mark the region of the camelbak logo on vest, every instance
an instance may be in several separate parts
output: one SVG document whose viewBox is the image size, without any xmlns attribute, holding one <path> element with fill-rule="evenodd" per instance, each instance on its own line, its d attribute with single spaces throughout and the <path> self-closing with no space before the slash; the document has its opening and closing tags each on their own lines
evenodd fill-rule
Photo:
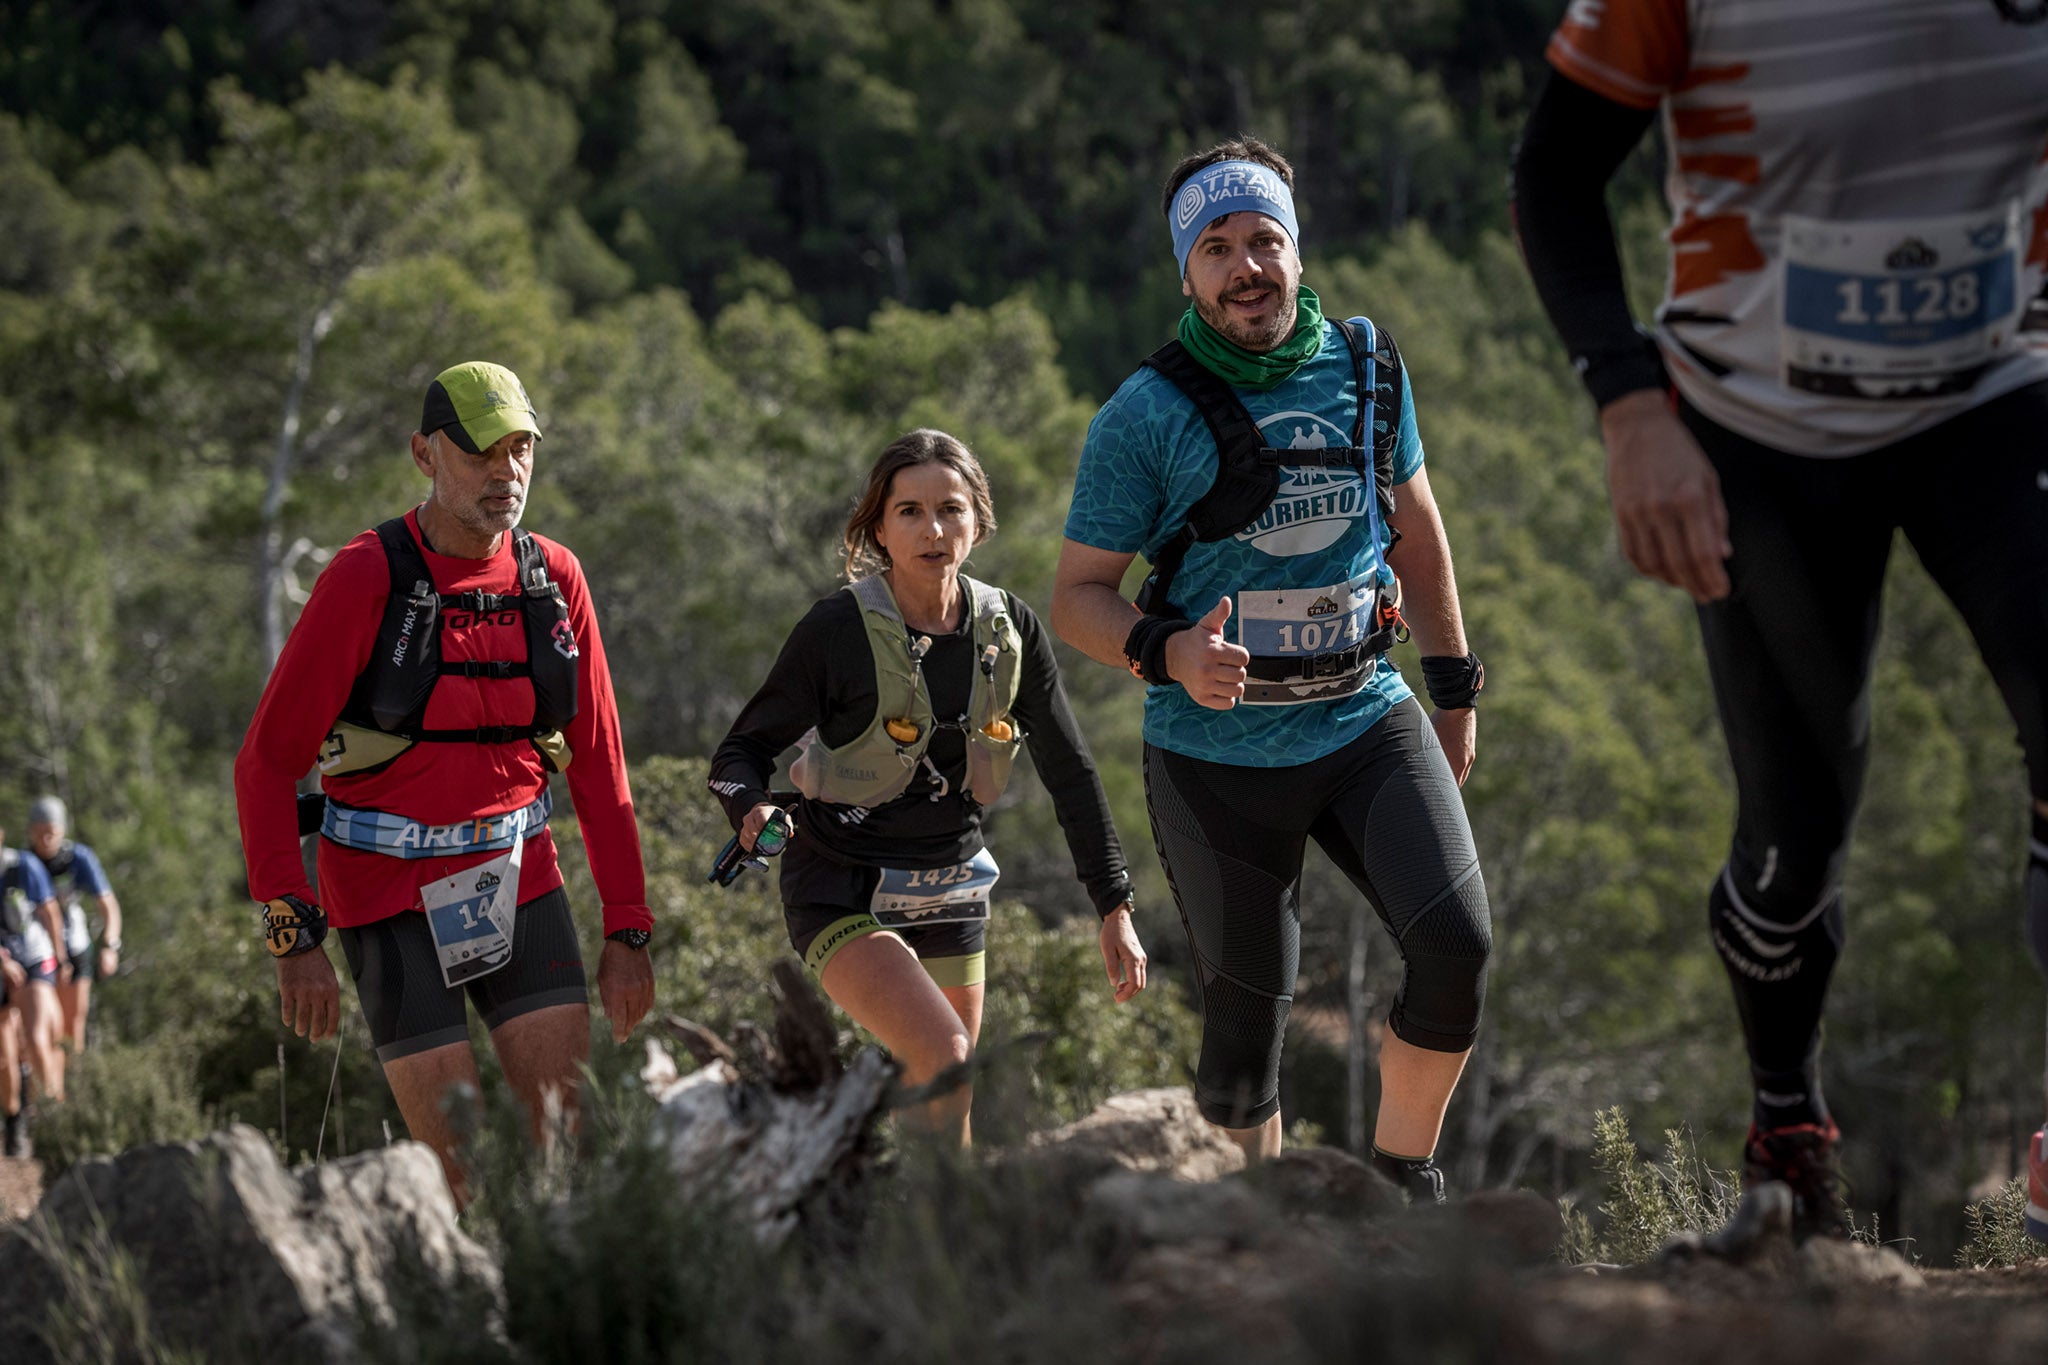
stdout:
<svg viewBox="0 0 2048 1365">
<path fill-rule="evenodd" d="M 1273 501 L 1259 520 L 1238 533 L 1236 538 L 1278 558 L 1316 553 L 1335 543 L 1366 510 L 1367 484 L 1355 473 L 1293 466 L 1284 470 Z M 1312 413 L 1288 410 L 1265 418 L 1259 425 L 1273 449 L 1320 449 L 1348 444 L 1348 433 Z"/>
</svg>

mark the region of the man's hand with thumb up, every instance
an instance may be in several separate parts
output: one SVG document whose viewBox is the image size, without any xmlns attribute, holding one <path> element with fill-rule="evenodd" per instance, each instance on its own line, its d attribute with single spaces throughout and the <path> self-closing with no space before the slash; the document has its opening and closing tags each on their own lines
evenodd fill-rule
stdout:
<svg viewBox="0 0 2048 1365">
<path fill-rule="evenodd" d="M 1222 631 L 1232 611 L 1231 599 L 1225 595 L 1192 629 L 1183 630 L 1172 636 L 1166 646 L 1167 671 L 1199 705 L 1213 709 L 1230 710 L 1243 695 L 1249 651 L 1227 641 Z"/>
</svg>

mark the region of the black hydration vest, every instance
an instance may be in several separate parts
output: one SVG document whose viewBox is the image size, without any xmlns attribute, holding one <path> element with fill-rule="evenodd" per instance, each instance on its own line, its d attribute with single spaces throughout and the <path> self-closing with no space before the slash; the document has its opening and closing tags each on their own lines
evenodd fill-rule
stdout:
<svg viewBox="0 0 2048 1365">
<path fill-rule="evenodd" d="M 1260 430 L 1228 382 L 1197 361 L 1177 339 L 1167 342 L 1142 362 L 1172 382 L 1191 401 L 1215 438 L 1219 466 L 1214 484 L 1190 507 L 1184 526 L 1153 558 L 1151 571 L 1136 595 L 1136 605 L 1147 614 L 1184 617 L 1168 598 L 1173 580 L 1193 544 L 1221 541 L 1258 521 L 1276 498 L 1282 467 L 1346 467 L 1364 473 L 1367 413 L 1385 414 L 1371 440 L 1372 476 L 1387 537 L 1381 557 L 1392 550 L 1399 537 L 1391 525 L 1394 451 L 1398 438 L 1402 391 L 1401 361 L 1390 335 L 1376 326 L 1370 348 L 1353 320 L 1333 320 L 1351 353 L 1359 398 L 1350 448 L 1278 449 L 1267 446 Z M 1389 620 L 1366 642 L 1372 653 L 1383 652 L 1394 640 L 1397 618 Z"/>
<path fill-rule="evenodd" d="M 391 587 L 372 657 L 358 678 L 321 755 L 320 770 L 332 776 L 382 767 L 417 742 L 490 744 L 534 741 L 552 771 L 567 767 L 558 733 L 578 710 L 577 648 L 563 594 L 550 578 L 541 546 L 526 530 L 511 531 L 521 590 L 513 594 L 436 593 L 424 556 L 401 515 L 375 528 L 386 555 Z M 474 678 L 530 678 L 536 707 L 530 724 L 459 729 L 427 729 L 423 721 L 438 678 L 451 675 Z M 444 660 L 439 651 L 440 613 L 445 609 L 474 611 L 479 617 L 516 609 L 522 614 L 527 653 L 526 660 Z M 403 743 L 356 744 L 358 763 L 349 754 L 351 733 L 373 739 L 384 735 Z"/>
</svg>

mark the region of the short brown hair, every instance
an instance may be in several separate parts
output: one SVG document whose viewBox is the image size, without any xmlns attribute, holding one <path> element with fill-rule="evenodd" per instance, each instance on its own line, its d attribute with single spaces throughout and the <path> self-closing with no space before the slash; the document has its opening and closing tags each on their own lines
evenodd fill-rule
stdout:
<svg viewBox="0 0 2048 1365">
<path fill-rule="evenodd" d="M 1255 162 L 1273 170 L 1291 192 L 1296 180 L 1292 166 L 1277 150 L 1256 137 L 1248 134 L 1239 134 L 1204 151 L 1192 154 L 1178 162 L 1169 175 L 1162 194 L 1160 208 L 1162 215 L 1170 213 L 1176 195 L 1186 180 L 1204 167 L 1224 161 L 1239 160 Z"/>
<path fill-rule="evenodd" d="M 959 474 L 969 489 L 976 522 L 975 546 L 984 542 L 997 528 L 986 471 L 963 442 L 943 431 L 921 427 L 894 440 L 882 451 L 873 465 L 842 532 L 846 577 L 851 580 L 889 567 L 889 556 L 873 533 L 883 516 L 893 479 L 903 469 L 926 464 L 943 464 Z"/>
</svg>

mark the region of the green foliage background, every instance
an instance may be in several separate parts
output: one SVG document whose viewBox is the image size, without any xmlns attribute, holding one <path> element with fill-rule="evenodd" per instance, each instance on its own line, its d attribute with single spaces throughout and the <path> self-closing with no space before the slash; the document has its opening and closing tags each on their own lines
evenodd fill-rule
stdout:
<svg viewBox="0 0 2048 1365">
<path fill-rule="evenodd" d="M 1630 574 L 1613 549 L 1591 416 L 1539 312 L 1507 232 L 1506 159 L 1559 5 L 1549 0 L 1304 1 L 1277 7 L 947 0 L 467 0 L 167 5 L 0 1 L 0 670 L 0 824 L 54 789 L 107 861 L 130 915 L 128 972 L 100 993 L 103 1040 L 149 1051 L 105 1084 L 170 1123 L 190 1121 L 153 1086 L 185 1068 L 209 1115 L 270 1123 L 288 1148 L 309 1147 L 333 1055 L 282 1042 L 247 911 L 227 772 L 277 640 L 327 553 L 420 493 L 402 446 L 432 373 L 478 355 L 512 364 L 541 403 L 548 432 L 528 523 L 577 549 L 597 593 L 627 729 L 661 928 L 662 1007 L 718 1025 L 763 1012 L 764 964 L 784 948 L 766 886 L 713 899 L 695 881 L 721 831 L 696 774 L 800 610 L 835 584 L 834 532 L 871 453 L 908 425 L 941 425 L 971 442 L 992 472 L 1002 526 L 976 567 L 1045 608 L 1071 476 L 1089 416 L 1182 306 L 1157 216 L 1157 182 L 1178 155 L 1242 127 L 1274 139 L 1299 166 L 1307 275 L 1331 309 L 1369 313 L 1400 336 L 1488 690 L 1469 801 L 1498 925 L 1488 1023 L 1444 1140 L 1457 1183 L 1588 1189 L 1593 1112 L 1620 1102 L 1649 1133 L 1686 1123 L 1729 1165 L 1747 1104 L 1732 1007 L 1699 923 L 1732 816 L 1725 763 L 1686 603 Z M 2026 800 L 2010 726 L 1961 626 L 1902 546 L 1890 591 L 1876 697 L 1876 760 L 1851 872 L 1850 942 L 1830 1008 L 1826 1083 L 1849 1130 L 1857 1203 L 1934 1250 L 1960 1241 L 1965 1194 L 1998 1190 L 2040 1114 L 2041 990 L 2015 931 Z M 992 953 L 991 1036 L 1053 1035 L 1033 1061 L 1037 1104 L 1063 1116 L 1113 1088 L 1182 1077 L 1190 1049 L 1179 936 L 1142 813 L 1137 701 L 1127 677 L 1068 655 L 1068 681 L 1118 810 L 1161 983 L 1140 1010 L 1107 1006 L 1072 872 L 1043 792 L 1022 781 L 990 822 L 1011 897 Z M 1341 1026 L 1355 897 L 1316 859 L 1304 884 L 1307 944 L 1286 1088 L 1290 1117 L 1343 1134 Z M 1616 186 L 1624 252 L 1646 306 L 1660 280 L 1654 148 Z M 389 1105 L 359 1036 L 340 1051 L 344 1146 L 377 1140 Z M 1381 1017 L 1398 976 L 1389 944 L 1370 930 L 1368 988 Z"/>
</svg>

